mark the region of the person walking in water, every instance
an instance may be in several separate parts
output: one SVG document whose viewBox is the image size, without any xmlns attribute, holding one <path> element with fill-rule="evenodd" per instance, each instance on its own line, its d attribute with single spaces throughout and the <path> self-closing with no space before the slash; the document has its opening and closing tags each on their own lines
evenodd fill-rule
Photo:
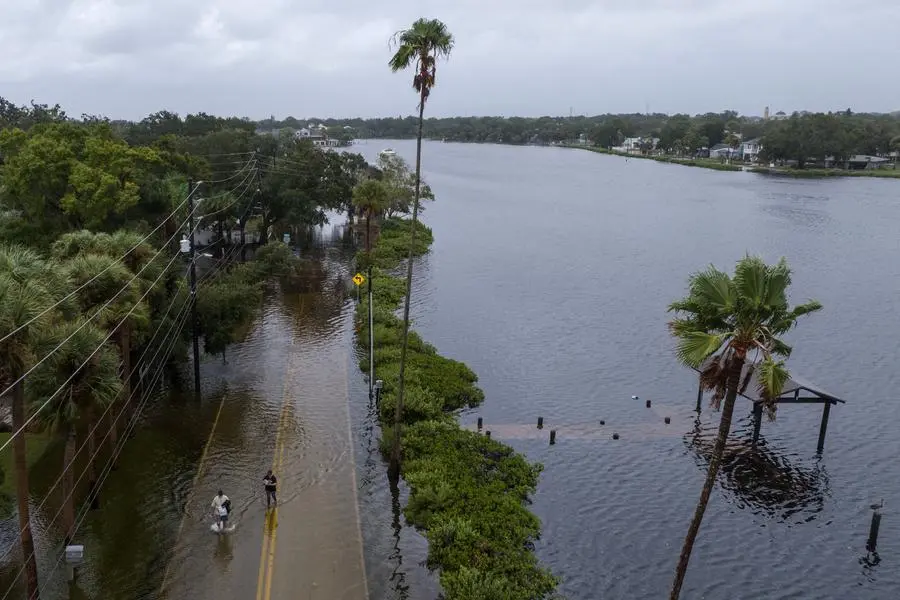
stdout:
<svg viewBox="0 0 900 600">
<path fill-rule="evenodd" d="M 276 495 L 277 485 L 277 479 L 272 470 L 268 470 L 263 480 L 266 497 L 267 510 L 269 509 L 271 504 L 277 505 L 277 499 Z"/>
<path fill-rule="evenodd" d="M 230 510 L 230 499 L 224 494 L 222 490 L 219 490 L 216 496 L 213 498 L 211 506 L 217 519 L 218 532 L 222 532 L 225 528 L 228 518 L 228 514 Z"/>
</svg>

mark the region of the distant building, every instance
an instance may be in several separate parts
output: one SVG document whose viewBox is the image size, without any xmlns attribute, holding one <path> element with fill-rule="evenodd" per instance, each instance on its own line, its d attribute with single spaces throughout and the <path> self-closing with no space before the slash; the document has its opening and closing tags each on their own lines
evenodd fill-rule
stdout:
<svg viewBox="0 0 900 600">
<path fill-rule="evenodd" d="M 318 140 L 327 138 L 327 129 L 322 125 L 311 123 L 306 128 L 302 128 L 295 133 L 295 137 L 299 139 L 303 139 Z"/>
<path fill-rule="evenodd" d="M 761 140 L 759 137 L 754 139 L 748 140 L 742 143 L 738 149 L 738 153 L 741 157 L 742 160 L 747 161 L 755 162 L 762 148 Z"/>
</svg>

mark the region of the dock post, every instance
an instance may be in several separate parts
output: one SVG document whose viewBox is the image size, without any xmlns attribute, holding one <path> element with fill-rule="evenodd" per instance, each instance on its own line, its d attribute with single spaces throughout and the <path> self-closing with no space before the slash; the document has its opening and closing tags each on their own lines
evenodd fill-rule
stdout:
<svg viewBox="0 0 900 600">
<path fill-rule="evenodd" d="M 760 432 L 762 420 L 762 411 L 763 407 L 761 402 L 754 402 L 753 411 L 753 427 L 752 448 L 756 448 Z"/>
<path fill-rule="evenodd" d="M 537 427 L 538 429 L 542 429 L 543 427 L 543 417 L 538 417 L 537 423 Z"/>
<path fill-rule="evenodd" d="M 876 552 L 877 546 L 877 540 L 879 532 L 881 517 L 880 511 L 876 508 L 872 515 L 869 534 L 866 546 L 867 551 L 871 553 Z"/>
<path fill-rule="evenodd" d="M 827 400 L 824 405 L 823 410 L 817 447 L 817 454 L 821 454 L 823 450 L 830 412 L 831 402 Z"/>
<path fill-rule="evenodd" d="M 698 384 L 698 389 L 696 405 L 696 409 L 695 409 L 698 414 L 701 412 L 701 407 L 703 392 L 702 382 L 701 384 Z"/>
<path fill-rule="evenodd" d="M 551 430 L 550 435 L 550 445 L 554 445 L 556 441 L 556 430 Z"/>
</svg>

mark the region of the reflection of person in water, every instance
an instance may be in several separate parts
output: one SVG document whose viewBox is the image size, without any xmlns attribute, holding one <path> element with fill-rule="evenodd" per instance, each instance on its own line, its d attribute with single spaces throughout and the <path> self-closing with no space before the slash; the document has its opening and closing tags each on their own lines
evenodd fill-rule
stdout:
<svg viewBox="0 0 900 600">
<path fill-rule="evenodd" d="M 223 574 L 226 572 L 233 557 L 233 550 L 231 536 L 223 535 L 218 537 L 218 541 L 214 553 L 214 559 L 216 563 L 220 568 Z"/>
</svg>

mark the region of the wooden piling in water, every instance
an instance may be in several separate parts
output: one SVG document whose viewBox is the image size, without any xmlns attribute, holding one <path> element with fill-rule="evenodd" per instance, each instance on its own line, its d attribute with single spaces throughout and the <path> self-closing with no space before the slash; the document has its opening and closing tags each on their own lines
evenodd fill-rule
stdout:
<svg viewBox="0 0 900 600">
<path fill-rule="evenodd" d="M 550 435 L 550 445 L 554 445 L 556 441 L 556 430 L 551 430 Z"/>
<path fill-rule="evenodd" d="M 543 417 L 538 417 L 537 423 L 537 427 L 538 429 L 542 429 L 543 427 Z"/>
<path fill-rule="evenodd" d="M 477 428 L 479 431 L 481 430 L 483 425 L 483 421 L 482 417 L 478 417 L 477 422 Z"/>
</svg>

